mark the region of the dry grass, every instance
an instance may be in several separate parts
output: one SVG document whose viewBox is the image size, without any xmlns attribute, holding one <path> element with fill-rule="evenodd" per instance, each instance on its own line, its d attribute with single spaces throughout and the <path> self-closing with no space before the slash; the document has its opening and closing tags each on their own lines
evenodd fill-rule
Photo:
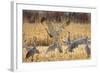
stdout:
<svg viewBox="0 0 100 73">
<path fill-rule="evenodd" d="M 90 24 L 82 24 L 84 25 L 80 24 L 72 23 L 68 26 L 64 28 L 66 29 L 60 34 L 60 41 L 61 39 L 60 43 L 61 42 L 63 46 L 62 46 L 63 52 L 63 53 L 62 53 L 59 53 L 57 50 L 53 51 L 47 53 L 49 54 L 45 54 L 46 49 L 47 51 L 48 46 L 37 46 L 38 51 L 39 49 L 40 54 L 36 55 L 35 54 L 33 58 L 35 62 L 46 61 L 56 61 L 71 60 L 86 59 L 90 59 L 90 57 L 87 57 L 87 55 L 84 48 L 84 45 L 79 45 L 78 48 L 75 49 L 73 53 L 68 52 L 66 53 L 64 53 L 65 51 L 66 52 L 66 50 L 67 46 L 64 46 L 64 43 L 63 45 L 62 40 L 67 39 L 65 38 L 69 35 L 67 35 L 67 31 L 70 31 L 71 35 L 71 40 L 74 40 L 81 37 L 89 37 L 87 38 L 91 39 L 91 28 Z M 35 42 L 39 45 L 50 45 L 52 43 L 52 39 L 50 38 L 46 32 L 46 30 L 45 30 L 43 25 L 39 23 L 32 24 L 26 23 L 24 23 L 23 26 L 23 34 L 26 34 L 23 36 L 23 40 L 27 39 L 27 40 L 36 38 Z M 24 50 L 24 47 L 23 50 L 23 62 L 31 62 L 30 59 L 26 61 L 24 58 L 27 52 Z"/>
<path fill-rule="evenodd" d="M 66 50 L 67 46 L 62 46 L 63 50 L 63 53 L 59 53 L 57 49 L 55 51 L 51 51 L 46 54 L 47 53 L 45 53 L 48 47 L 49 46 L 38 46 L 37 49 L 39 50 L 40 54 L 35 54 L 33 58 L 33 61 L 35 62 L 39 62 L 43 61 L 41 62 L 48 61 L 58 61 L 71 60 L 78 60 L 82 59 L 80 60 L 85 59 L 90 59 L 90 57 L 88 57 L 84 48 L 84 45 L 80 45 L 78 48 L 74 49 L 74 52 L 70 53 L 72 52 L 68 52 L 67 50 L 67 48 Z M 27 60 L 24 59 L 24 62 L 31 62 L 31 58 L 30 58 Z M 67 51 L 67 53 L 65 53 L 66 51 Z M 24 57 L 26 56 L 24 55 L 23 55 Z"/>
</svg>

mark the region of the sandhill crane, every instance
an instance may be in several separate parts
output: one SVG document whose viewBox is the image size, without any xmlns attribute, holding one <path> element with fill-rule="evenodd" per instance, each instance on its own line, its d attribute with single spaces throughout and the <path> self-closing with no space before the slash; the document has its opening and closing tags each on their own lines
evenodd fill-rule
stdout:
<svg viewBox="0 0 100 73">
<path fill-rule="evenodd" d="M 90 42 L 88 42 L 88 38 L 86 37 L 80 38 L 73 41 L 69 41 L 70 39 L 70 37 L 66 38 L 69 40 L 65 40 L 64 43 L 67 43 L 65 44 L 69 47 L 67 48 L 69 52 L 73 52 L 73 49 L 77 48 L 79 45 L 84 44 L 85 46 L 85 52 L 86 50 L 88 57 L 90 54 L 90 50 L 89 46 Z M 70 36 L 70 33 L 68 32 L 69 33 L 68 36 Z"/>
<path fill-rule="evenodd" d="M 47 52 L 52 51 L 50 50 L 55 50 L 57 48 L 60 53 L 62 52 L 62 49 L 60 39 L 60 34 L 64 29 L 64 27 L 70 24 L 70 23 L 69 19 L 67 22 L 66 20 L 60 23 L 57 23 L 55 20 L 43 18 L 41 21 L 41 23 L 45 25 L 46 26 L 45 29 L 50 38 L 54 39 L 53 40 L 53 44 L 51 44 L 48 48 Z M 45 20 L 45 24 L 44 22 Z"/>
<path fill-rule="evenodd" d="M 86 41 L 87 43 L 87 38 L 81 38 L 77 39 L 71 42 L 64 42 L 67 43 L 69 51 L 72 52 L 74 48 L 79 47 L 77 46 L 83 44 L 87 44 Z"/>
<path fill-rule="evenodd" d="M 36 47 L 37 47 L 35 41 L 34 40 L 30 40 L 30 41 L 27 48 L 27 53 L 25 58 L 26 60 L 30 57 L 31 57 L 31 61 L 33 61 L 33 57 L 35 54 L 39 54 L 39 52 Z"/>
<path fill-rule="evenodd" d="M 46 52 L 47 53 L 50 51 L 55 51 L 56 47 L 61 54 L 62 52 L 61 48 L 62 48 L 59 44 L 55 43 L 53 44 L 51 44 L 48 48 Z"/>
<path fill-rule="evenodd" d="M 29 49 L 27 53 L 25 58 L 28 59 L 30 57 L 32 57 L 31 61 L 33 61 L 33 57 L 35 54 L 39 54 L 39 51 L 35 48 L 37 47 L 30 47 L 32 48 L 27 48 Z"/>
</svg>

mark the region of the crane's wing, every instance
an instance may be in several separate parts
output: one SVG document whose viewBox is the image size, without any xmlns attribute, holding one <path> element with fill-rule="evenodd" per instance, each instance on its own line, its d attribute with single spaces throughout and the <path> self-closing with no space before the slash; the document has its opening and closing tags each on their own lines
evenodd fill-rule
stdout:
<svg viewBox="0 0 100 73">
<path fill-rule="evenodd" d="M 29 49 L 26 55 L 26 59 L 33 55 L 35 50 L 33 48 L 29 48 Z"/>
<path fill-rule="evenodd" d="M 49 36 L 52 37 L 56 36 L 57 34 L 55 27 L 53 23 L 49 21 L 47 21 L 46 24 L 47 28 L 45 28 Z"/>
<path fill-rule="evenodd" d="M 28 51 L 25 58 L 26 58 L 26 59 L 30 57 L 32 53 L 31 49 L 30 51 Z"/>
</svg>

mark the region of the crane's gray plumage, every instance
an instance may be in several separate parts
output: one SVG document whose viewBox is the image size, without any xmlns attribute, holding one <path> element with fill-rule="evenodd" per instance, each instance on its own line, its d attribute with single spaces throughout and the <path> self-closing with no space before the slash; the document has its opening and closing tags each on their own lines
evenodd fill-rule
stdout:
<svg viewBox="0 0 100 73">
<path fill-rule="evenodd" d="M 31 41 L 28 43 L 27 52 L 25 59 L 29 59 L 27 58 L 32 57 L 31 61 L 33 61 L 33 57 L 35 54 L 39 54 L 39 52 L 36 47 L 36 43 L 33 41 Z"/>
<path fill-rule="evenodd" d="M 88 58 L 91 54 L 91 51 L 89 45 L 87 44 L 86 43 L 85 48 Z"/>
<path fill-rule="evenodd" d="M 62 52 L 62 49 L 60 39 L 60 34 L 63 30 L 66 25 L 69 25 L 70 21 L 65 22 L 67 21 L 59 23 L 58 22 L 57 24 L 55 20 L 46 20 L 45 25 L 46 23 L 46 28 L 45 29 L 50 38 L 54 39 L 53 40 L 53 44 L 51 44 L 48 48 L 47 52 L 53 50 L 55 50 L 57 48 L 60 53 Z M 42 22 L 43 24 L 43 21 Z"/>
<path fill-rule="evenodd" d="M 65 42 L 68 47 L 67 48 L 69 52 L 73 52 L 73 49 L 77 48 L 79 45 L 84 44 L 85 46 L 85 52 L 86 50 L 88 57 L 90 55 L 91 51 L 90 50 L 90 46 L 89 48 L 90 40 L 89 42 L 87 37 L 80 38 L 72 41 L 70 39 L 70 34 L 69 32 L 68 37 L 67 39 L 69 39 L 64 41 L 63 40 L 64 44 Z"/>
<path fill-rule="evenodd" d="M 26 59 L 29 58 L 29 57 L 34 55 L 35 54 L 39 54 L 39 52 L 34 46 L 33 48 L 29 48 L 29 49 L 26 55 Z"/>
<path fill-rule="evenodd" d="M 65 45 L 67 45 L 70 52 L 72 52 L 74 48 L 79 47 L 77 46 L 83 44 L 88 45 L 87 41 L 88 43 L 87 38 L 80 38 L 78 39 L 77 39 L 73 41 L 69 42 L 70 41 L 65 41 L 63 42 L 67 44 Z"/>
<path fill-rule="evenodd" d="M 57 47 L 58 49 L 58 50 L 61 54 L 62 52 L 61 48 L 62 48 L 59 44 L 55 43 L 53 44 L 51 44 L 48 48 L 46 52 L 47 53 L 50 51 L 54 51 Z"/>
</svg>

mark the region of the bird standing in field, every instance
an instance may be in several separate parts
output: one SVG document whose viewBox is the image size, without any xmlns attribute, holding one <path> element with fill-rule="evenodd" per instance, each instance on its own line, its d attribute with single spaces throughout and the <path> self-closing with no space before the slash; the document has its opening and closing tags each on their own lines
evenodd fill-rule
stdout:
<svg viewBox="0 0 100 73">
<path fill-rule="evenodd" d="M 50 45 L 49 46 L 46 52 L 46 53 L 50 51 L 53 51 L 57 48 L 60 53 L 62 53 L 62 49 L 60 37 L 60 33 L 65 29 L 63 28 L 70 24 L 70 19 L 69 21 L 65 21 L 58 23 L 57 24 L 56 20 L 49 19 L 43 18 L 42 20 L 42 24 L 46 25 L 45 26 L 45 29 L 50 38 L 54 39 L 53 40 L 53 43 Z M 45 24 L 44 22 L 45 20 Z"/>
<path fill-rule="evenodd" d="M 68 51 L 71 52 L 73 52 L 73 49 L 77 48 L 79 45 L 84 44 L 85 46 L 85 48 L 84 48 L 87 54 L 87 56 L 90 56 L 91 52 L 90 47 L 89 46 L 90 42 L 87 37 L 79 38 L 75 40 L 71 41 L 70 38 L 70 32 L 68 32 L 68 36 L 67 40 L 64 41 L 64 43 L 66 43 Z"/>
<path fill-rule="evenodd" d="M 28 44 L 26 57 L 25 58 L 26 60 L 30 58 L 31 56 L 31 61 L 33 61 L 33 58 L 35 54 L 39 54 L 39 52 L 36 47 L 36 44 L 34 40 L 33 41 L 31 40 L 29 44 Z"/>
<path fill-rule="evenodd" d="M 31 61 L 33 61 L 33 56 L 36 54 L 39 54 L 39 51 L 35 48 L 37 47 L 33 47 L 29 48 L 29 49 L 27 53 L 25 58 L 28 59 L 30 56 L 31 58 L 32 56 Z"/>
</svg>

